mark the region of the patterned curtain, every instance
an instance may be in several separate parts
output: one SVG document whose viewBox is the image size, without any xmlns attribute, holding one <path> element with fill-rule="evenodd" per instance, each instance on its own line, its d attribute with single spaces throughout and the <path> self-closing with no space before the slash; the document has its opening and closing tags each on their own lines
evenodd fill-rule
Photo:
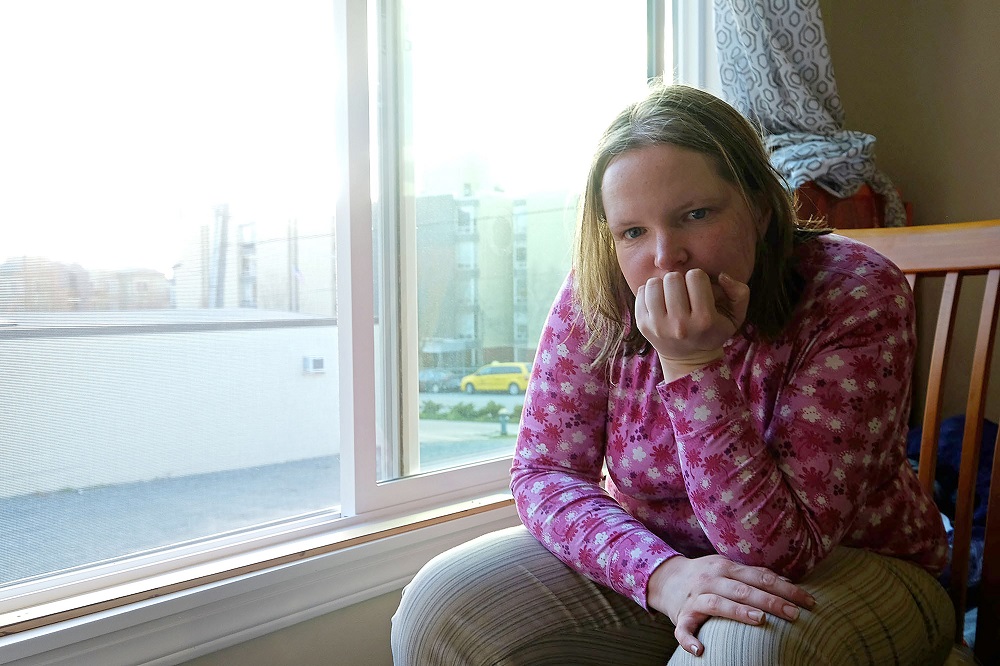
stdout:
<svg viewBox="0 0 1000 666">
<path fill-rule="evenodd" d="M 904 226 L 906 214 L 900 197 L 888 177 L 875 168 L 874 135 L 843 129 L 844 113 L 837 89 L 821 16 L 818 0 L 714 0 L 720 74 L 724 98 L 764 130 L 774 166 L 783 174 L 794 190 L 810 180 L 837 197 L 851 197 L 865 182 L 885 200 L 885 226 Z"/>
</svg>

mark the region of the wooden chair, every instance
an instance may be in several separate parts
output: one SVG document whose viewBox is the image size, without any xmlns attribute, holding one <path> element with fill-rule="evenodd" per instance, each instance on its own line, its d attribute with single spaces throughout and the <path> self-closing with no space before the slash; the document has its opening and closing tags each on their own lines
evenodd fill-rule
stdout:
<svg viewBox="0 0 1000 666">
<path fill-rule="evenodd" d="M 998 293 L 1000 289 L 1000 220 L 887 229 L 852 229 L 837 232 L 861 241 L 877 250 L 898 265 L 916 292 L 919 276 L 943 276 L 944 283 L 933 341 L 919 340 L 918 344 L 932 343 L 932 349 L 923 420 L 918 474 L 923 487 L 931 489 L 934 483 L 945 378 L 950 352 L 969 353 L 963 349 L 951 349 L 956 309 L 963 278 L 972 275 L 987 275 L 972 360 L 959 472 L 950 594 L 956 610 L 956 643 L 962 642 L 967 596 L 966 582 L 968 576 L 974 493 L 982 439 L 982 424 L 998 318 Z M 984 664 L 1000 664 L 1000 454 L 999 450 L 994 458 L 991 474 L 984 557 L 974 647 L 975 656 Z"/>
</svg>

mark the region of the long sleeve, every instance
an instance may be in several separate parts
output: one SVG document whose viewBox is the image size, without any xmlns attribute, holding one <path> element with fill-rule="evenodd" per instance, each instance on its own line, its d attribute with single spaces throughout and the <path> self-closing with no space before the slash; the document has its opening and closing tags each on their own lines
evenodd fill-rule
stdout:
<svg viewBox="0 0 1000 666">
<path fill-rule="evenodd" d="M 738 562 L 766 566 L 795 580 L 810 572 L 836 545 L 853 542 L 896 555 L 918 554 L 941 536 L 932 500 L 916 485 L 902 445 L 906 432 L 915 341 L 913 300 L 904 279 L 894 268 L 871 262 L 869 254 L 860 250 L 837 255 L 845 268 L 835 273 L 821 272 L 814 278 L 824 288 L 812 290 L 814 301 L 804 304 L 797 351 L 784 358 L 777 354 L 753 354 L 742 369 L 733 357 L 660 387 L 661 398 L 670 415 L 689 498 L 697 519 L 716 551 Z M 933 549 L 921 563 L 934 570 L 943 554 L 943 548 Z M 774 393 L 775 401 L 765 407 L 767 393 Z M 741 389 L 737 376 L 748 378 Z"/>
<path fill-rule="evenodd" d="M 530 532 L 560 559 L 581 573 L 645 605 L 647 580 L 653 569 L 676 552 L 631 515 L 600 486 L 605 447 L 608 412 L 608 380 L 604 368 L 591 368 L 593 358 L 583 351 L 589 334 L 572 303 L 572 284 L 568 279 L 557 297 L 543 331 L 526 398 L 512 469 L 512 489 L 521 519 Z"/>
<path fill-rule="evenodd" d="M 837 546 L 857 547 L 909 560 L 936 574 L 948 557 L 944 530 L 932 499 L 920 486 L 904 454 L 915 339 L 913 297 L 903 276 L 891 263 L 864 246 L 838 237 L 822 237 L 799 249 L 804 287 L 794 315 L 778 340 L 764 342 L 742 332 L 728 340 L 721 360 L 667 384 L 655 352 L 615 359 L 612 378 L 605 367 L 592 368 L 593 354 L 586 346 L 589 334 L 573 304 L 571 279 L 564 285 L 546 322 L 528 391 L 512 471 L 512 488 L 523 523 L 547 548 L 575 569 L 645 605 L 647 579 L 657 565 L 677 553 L 691 558 L 716 553 L 746 564 L 764 566 L 796 580 L 806 575 Z"/>
</svg>

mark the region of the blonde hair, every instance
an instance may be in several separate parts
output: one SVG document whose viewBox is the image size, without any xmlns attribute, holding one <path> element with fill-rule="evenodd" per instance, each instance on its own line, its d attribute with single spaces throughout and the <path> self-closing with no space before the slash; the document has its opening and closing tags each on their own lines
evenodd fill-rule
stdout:
<svg viewBox="0 0 1000 666">
<path fill-rule="evenodd" d="M 766 230 L 758 241 L 745 329 L 768 340 L 778 335 L 789 319 L 801 288 L 792 260 L 795 241 L 826 232 L 822 229 L 806 229 L 796 219 L 794 199 L 783 177 L 773 167 L 758 130 L 728 103 L 706 92 L 689 86 L 655 84 L 646 97 L 623 110 L 605 131 L 593 157 L 579 213 L 573 256 L 575 299 L 591 332 L 590 344 L 599 346 L 595 364 L 609 362 L 620 353 L 627 355 L 648 353 L 650 346 L 637 328 L 630 325 L 635 300 L 618 264 L 613 238 L 606 223 L 601 192 L 603 177 L 612 160 L 630 150 L 651 145 L 666 144 L 693 150 L 710 158 L 721 177 L 739 189 L 752 212 L 771 211 Z"/>
</svg>

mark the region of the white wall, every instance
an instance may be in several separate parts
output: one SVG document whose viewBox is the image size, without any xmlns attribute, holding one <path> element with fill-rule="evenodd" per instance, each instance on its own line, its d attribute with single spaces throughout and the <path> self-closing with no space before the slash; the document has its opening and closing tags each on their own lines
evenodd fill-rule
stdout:
<svg viewBox="0 0 1000 666">
<path fill-rule="evenodd" d="M 294 328 L 11 339 L 0 345 L 0 406 L 0 497 L 258 466 L 338 453 L 337 329 L 334 325 Z M 326 373 L 304 374 L 303 356 L 324 356 Z"/>
</svg>

